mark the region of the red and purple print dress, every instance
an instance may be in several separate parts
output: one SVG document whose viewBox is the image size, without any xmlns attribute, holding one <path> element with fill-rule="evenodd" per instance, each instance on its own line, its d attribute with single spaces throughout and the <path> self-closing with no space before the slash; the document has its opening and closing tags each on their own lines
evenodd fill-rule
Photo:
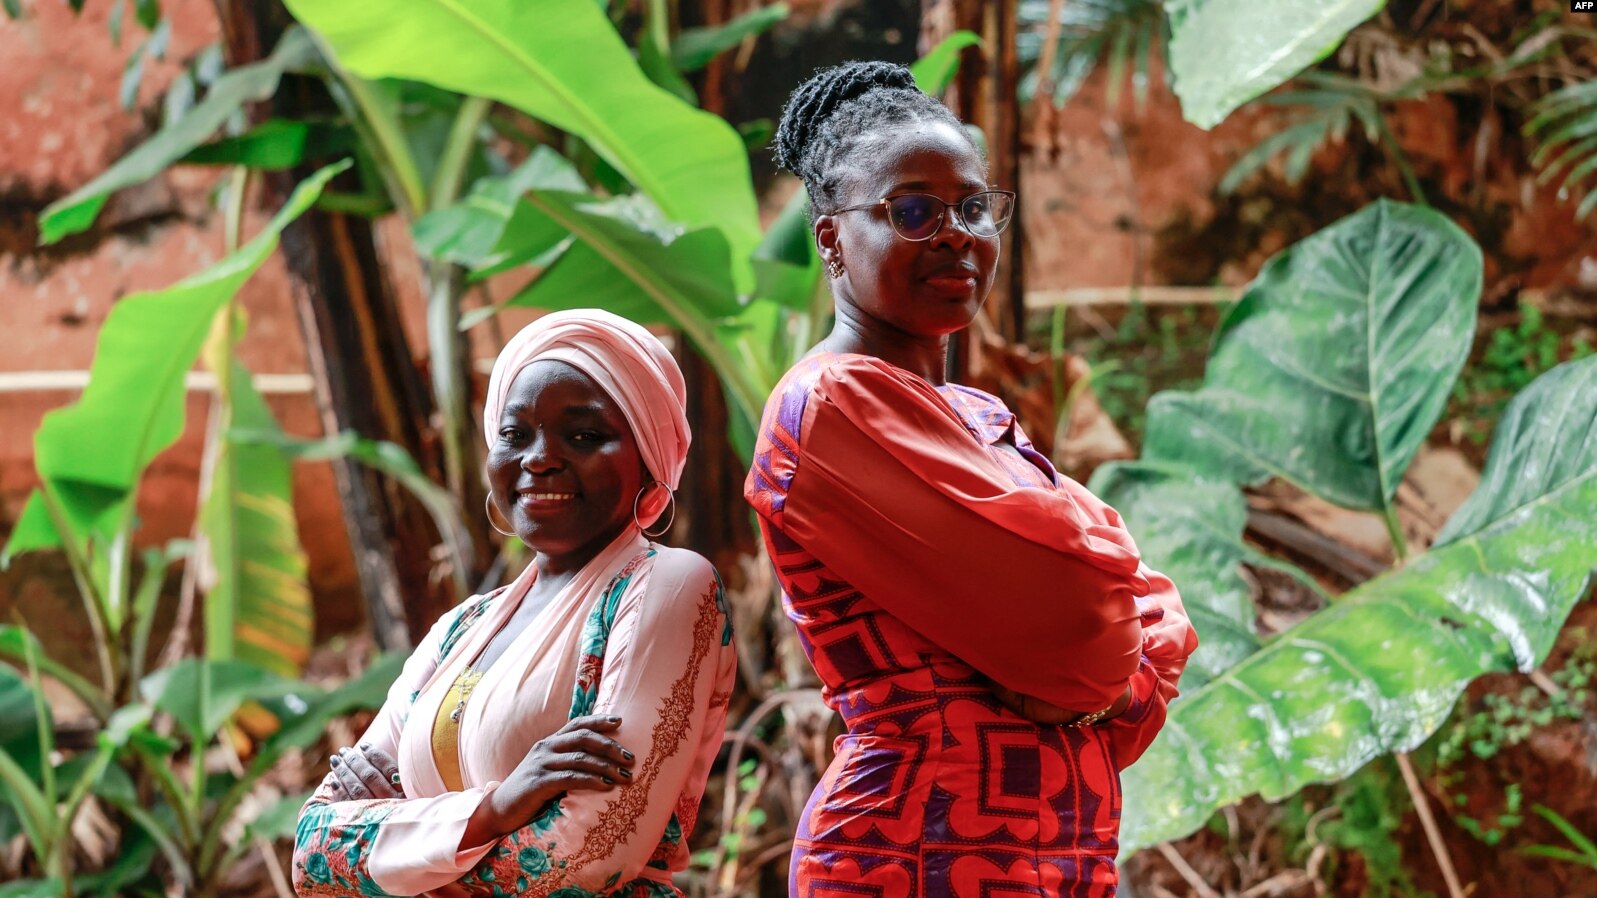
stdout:
<svg viewBox="0 0 1597 898">
<path fill-rule="evenodd" d="M 789 889 L 792 898 L 999 898 L 1003 896 L 1113 896 L 1121 800 L 1118 772 L 1142 754 L 1161 726 L 1178 678 L 1197 641 L 1170 580 L 1144 566 L 1118 515 L 1036 453 L 1001 400 L 956 384 L 937 387 L 872 356 L 825 353 L 806 358 L 787 374 L 766 406 L 746 487 L 805 650 L 848 729 L 802 816 L 795 838 Z M 1132 704 L 1116 719 L 1082 728 L 1034 724 L 995 699 L 993 683 L 1077 712 L 1106 708 L 1130 683 Z"/>
</svg>

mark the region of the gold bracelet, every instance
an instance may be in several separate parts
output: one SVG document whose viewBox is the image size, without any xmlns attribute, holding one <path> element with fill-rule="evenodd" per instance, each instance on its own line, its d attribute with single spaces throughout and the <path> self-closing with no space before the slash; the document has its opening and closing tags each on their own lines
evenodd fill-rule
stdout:
<svg viewBox="0 0 1597 898">
<path fill-rule="evenodd" d="M 1085 714 L 1073 721 L 1070 726 L 1078 728 L 1084 727 L 1092 725 L 1105 718 L 1113 708 L 1112 705 L 1097 711 Z"/>
</svg>

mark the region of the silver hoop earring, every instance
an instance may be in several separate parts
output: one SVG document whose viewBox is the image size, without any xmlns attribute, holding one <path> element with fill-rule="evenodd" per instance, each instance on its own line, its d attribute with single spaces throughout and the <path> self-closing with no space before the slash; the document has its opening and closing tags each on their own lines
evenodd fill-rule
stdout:
<svg viewBox="0 0 1597 898">
<path fill-rule="evenodd" d="M 511 537 L 518 535 L 512 530 L 502 529 L 498 524 L 495 518 L 495 507 L 492 500 L 491 491 L 485 498 L 485 511 L 491 527 L 502 536 Z"/>
<path fill-rule="evenodd" d="M 634 522 L 642 534 L 650 539 L 655 539 L 667 533 L 674 522 L 676 506 L 674 494 L 666 484 L 662 481 L 655 479 L 644 485 L 635 498 L 633 512 Z M 666 489 L 669 500 L 668 508 L 670 513 L 664 526 L 653 532 L 645 528 L 641 523 L 638 516 L 639 504 L 645 493 L 655 484 L 658 484 Z"/>
</svg>

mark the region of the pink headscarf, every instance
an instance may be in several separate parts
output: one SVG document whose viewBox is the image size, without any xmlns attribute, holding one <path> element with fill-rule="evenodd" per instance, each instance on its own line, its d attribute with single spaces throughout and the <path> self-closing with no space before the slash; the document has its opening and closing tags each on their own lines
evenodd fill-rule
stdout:
<svg viewBox="0 0 1597 898">
<path fill-rule="evenodd" d="M 538 360 L 558 360 L 571 365 L 595 381 L 620 407 L 638 443 L 648 473 L 674 491 L 678 487 L 692 435 L 685 414 L 686 389 L 683 374 L 661 340 L 636 323 L 598 308 L 552 312 L 527 325 L 506 344 L 494 363 L 484 407 L 484 437 L 491 450 L 510 387 L 524 367 Z M 639 509 L 639 524 L 646 528 L 665 511 L 670 493 L 655 488 Z"/>
</svg>

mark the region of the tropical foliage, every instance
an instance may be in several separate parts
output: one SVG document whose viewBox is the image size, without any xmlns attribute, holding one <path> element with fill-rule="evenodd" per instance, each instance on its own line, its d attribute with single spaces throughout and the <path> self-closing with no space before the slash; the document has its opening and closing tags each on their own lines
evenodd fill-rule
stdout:
<svg viewBox="0 0 1597 898">
<path fill-rule="evenodd" d="M 1201 390 L 1157 395 L 1150 404 L 1144 460 L 1101 467 L 1090 485 L 1125 515 L 1152 562 L 1183 574 L 1183 591 L 1205 638 L 1161 738 L 1126 776 L 1127 804 L 1122 843 L 1128 851 L 1190 833 L 1220 807 L 1255 793 L 1278 800 L 1309 784 L 1345 778 L 1380 754 L 1412 750 L 1439 728 L 1467 684 L 1488 671 L 1533 670 L 1545 657 L 1566 616 L 1590 586 L 1597 548 L 1581 521 L 1597 495 L 1597 360 L 1570 362 L 1549 371 L 1516 397 L 1502 418 L 1480 486 L 1438 534 L 1429 552 L 1409 558 L 1392 500 L 1406 468 L 1439 416 L 1473 338 L 1482 262 L 1474 242 L 1435 211 L 1381 201 L 1284 251 L 1267 264 L 1220 326 Z M 1253 641 L 1252 607 L 1240 587 L 1242 487 L 1274 478 L 1343 507 L 1377 512 L 1386 519 L 1400 566 L 1335 599 L 1328 607 L 1261 645 Z"/>
<path fill-rule="evenodd" d="M 43 879 L 20 887 L 39 894 L 115 894 L 155 880 L 210 895 L 240 855 L 285 832 L 302 797 L 264 785 L 278 760 L 315 744 L 332 718 L 380 702 L 395 659 L 330 692 L 298 680 L 314 634 L 305 558 L 292 516 L 291 473 L 295 459 L 349 458 L 379 470 L 416 496 L 436 524 L 456 593 L 468 592 L 476 445 L 462 335 L 508 307 L 595 305 L 676 330 L 715 372 L 725 394 L 731 443 L 748 457 L 758 408 L 779 377 L 825 330 L 830 309 L 800 193 L 762 230 L 748 155 L 755 131 L 698 108 L 693 73 L 790 14 L 779 2 L 713 27 L 672 31 L 672 4 L 545 3 L 287 0 L 297 20 L 263 59 L 191 74 L 156 133 L 40 216 L 40 241 L 51 244 L 92 227 L 111 196 L 181 162 L 228 167 L 222 203 L 232 236 L 225 259 L 171 287 L 121 298 L 103 328 L 82 400 L 48 415 L 33 440 L 39 481 L 3 553 L 58 549 L 69 564 L 94 640 L 96 678 L 78 675 L 23 626 L 0 627 L 0 807 L 0 837 L 22 836 Z M 1272 800 L 1349 776 L 1379 755 L 1410 751 L 1438 730 L 1472 679 L 1539 664 L 1597 565 L 1597 358 L 1553 366 L 1507 403 L 1477 490 L 1422 552 L 1409 550 L 1398 515 L 1397 490 L 1451 397 L 1475 334 L 1483 281 L 1481 248 L 1440 211 L 1383 199 L 1274 255 L 1221 321 L 1200 388 L 1160 393 L 1149 403 L 1141 458 L 1099 467 L 1090 486 L 1123 513 L 1148 559 L 1179 583 L 1202 638 L 1163 736 L 1127 775 L 1123 844 L 1128 852 L 1196 831 L 1219 809 L 1256 793 Z M 1299 116 L 1241 158 L 1219 187 L 1228 193 L 1282 156 L 1288 182 L 1307 178 L 1314 154 L 1356 132 L 1383 148 L 1416 203 L 1426 200 L 1384 117 L 1394 103 L 1449 84 L 1458 72 L 1386 89 L 1306 70 L 1384 5 L 1377 0 L 1261 4 L 1256 0 L 1025 0 L 1020 56 L 1037 67 L 1021 87 L 1065 103 L 1104 59 L 1114 86 L 1131 70 L 1141 95 L 1160 52 L 1188 120 L 1205 127 L 1294 77 L 1294 88 L 1262 98 Z M 249 328 L 235 296 L 273 251 L 284 228 L 312 207 L 403 219 L 422 264 L 430 371 L 446 465 L 440 486 L 401 448 L 347 432 L 312 441 L 285 435 L 236 356 Z M 1273 482 L 1385 520 L 1397 565 L 1342 594 L 1246 541 L 1251 495 Z M 734 734 L 718 845 L 697 859 L 722 893 L 747 885 L 740 871 L 781 854 L 784 835 L 754 846 L 780 780 L 799 798 L 825 746 L 786 765 L 743 757 L 751 739 L 781 718 L 791 738 L 810 690 L 780 688 L 762 697 Z M 182 433 L 184 380 L 198 361 L 217 382 L 195 536 L 134 556 L 138 488 L 153 459 Z M 1597 159 L 1591 84 L 1574 84 L 1537 99 L 1524 126 L 1538 169 L 1591 212 Z M 203 644 L 155 658 L 151 635 L 169 573 L 179 565 L 199 595 Z M 1261 638 L 1250 571 L 1267 568 L 1303 585 L 1324 606 L 1291 629 Z M 73 820 L 96 801 L 128 822 L 118 861 L 90 874 L 73 870 Z M 308 177 L 258 235 L 241 241 L 244 196 L 253 175 L 331 163 Z M 297 80 L 321 84 L 336 110 L 318 117 L 250 119 L 246 112 Z M 43 690 L 52 679 L 86 705 L 99 730 L 88 748 L 63 748 Z M 980 39 L 960 31 L 915 65 L 921 87 L 939 93 Z M 465 312 L 465 292 L 512 269 L 524 275 L 516 294 Z M 136 21 L 150 34 L 134 62 L 159 52 L 170 31 L 156 3 L 135 0 Z M 1493 64 L 1502 77 L 1569 36 L 1562 31 Z"/>
</svg>

